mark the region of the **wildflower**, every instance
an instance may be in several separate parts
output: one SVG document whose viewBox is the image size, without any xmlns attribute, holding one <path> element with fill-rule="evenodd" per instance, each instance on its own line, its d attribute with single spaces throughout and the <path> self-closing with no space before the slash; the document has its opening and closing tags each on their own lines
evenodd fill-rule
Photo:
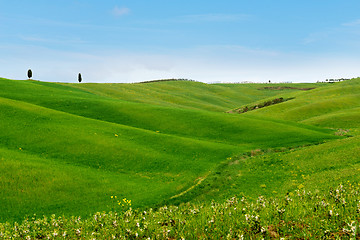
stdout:
<svg viewBox="0 0 360 240">
<path fill-rule="evenodd" d="M 283 214 L 285 211 L 285 209 L 278 209 L 278 213 L 281 214 Z"/>
<path fill-rule="evenodd" d="M 291 202 L 293 200 L 288 196 L 286 196 L 286 200 L 287 202 Z"/>
<path fill-rule="evenodd" d="M 112 223 L 114 227 L 115 227 L 119 226 L 117 225 L 117 221 L 115 221 L 117 220 L 113 221 L 113 223 Z"/>
</svg>

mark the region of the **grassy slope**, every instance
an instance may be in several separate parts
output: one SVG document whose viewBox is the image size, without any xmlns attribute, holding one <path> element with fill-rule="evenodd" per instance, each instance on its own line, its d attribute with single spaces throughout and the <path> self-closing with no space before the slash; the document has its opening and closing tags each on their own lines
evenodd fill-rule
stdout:
<svg viewBox="0 0 360 240">
<path fill-rule="evenodd" d="M 199 83 L 177 82 L 142 84 L 91 84 L 85 85 L 48 83 L 32 81 L 15 81 L 0 79 L 0 116 L 2 123 L 0 127 L 0 156 L 3 174 L 0 181 L 2 206 L 0 219 L 19 219 L 25 214 L 40 213 L 53 213 L 84 214 L 107 208 L 109 195 L 121 195 L 132 199 L 136 206 L 153 205 L 182 191 L 192 184 L 195 179 L 206 174 L 229 157 L 256 148 L 278 148 L 284 146 L 297 146 L 334 138 L 329 130 L 283 121 L 276 121 L 266 118 L 231 115 L 217 112 L 239 103 L 245 103 L 278 94 L 277 92 L 258 90 L 256 85 L 244 85 L 248 97 L 244 98 L 239 85 L 207 85 Z M 136 96 L 123 97 L 133 88 Z M 148 98 L 143 97 L 150 87 L 152 92 Z M 169 92 L 174 93 L 178 99 L 171 99 Z"/>
<path fill-rule="evenodd" d="M 80 89 L 99 95 L 134 102 L 144 103 L 165 106 L 198 109 L 223 112 L 232 108 L 258 100 L 276 95 L 280 93 L 290 93 L 300 91 L 296 89 L 285 89 L 280 91 L 262 90 L 261 88 L 268 86 L 268 84 L 207 84 L 196 82 L 187 82 L 179 81 L 177 82 L 163 82 L 140 84 L 75 84 L 71 84 L 71 86 Z M 320 87 L 324 84 L 297 84 L 296 86 L 300 88 L 311 87 Z M 278 84 L 282 86 L 293 86 L 290 84 Z M 63 84 L 67 86 L 68 84 Z"/>
<path fill-rule="evenodd" d="M 326 87 L 315 89 L 310 91 L 291 94 L 296 99 L 279 104 L 249 112 L 249 115 L 265 116 L 272 117 L 276 116 L 278 118 L 291 121 L 302 122 L 308 124 L 325 127 L 340 128 L 355 128 L 359 127 L 360 111 L 359 112 L 360 104 L 360 79 L 354 79 L 354 80 L 331 84 Z"/>
<path fill-rule="evenodd" d="M 349 180 L 354 181 L 360 181 L 360 117 L 359 113 L 360 101 L 360 79 L 355 79 L 350 81 L 328 85 L 322 88 L 304 92 L 289 94 L 289 97 L 297 97 L 291 101 L 252 111 L 241 115 L 246 116 L 254 116 L 284 119 L 329 128 L 346 129 L 352 137 L 328 142 L 324 144 L 311 146 L 278 152 L 273 152 L 248 158 L 241 156 L 234 157 L 226 164 L 220 166 L 193 192 L 179 199 L 179 201 L 195 198 L 202 201 L 213 198 L 220 199 L 240 193 L 255 198 L 259 195 L 275 195 L 279 193 L 283 194 L 294 189 L 303 188 L 314 190 L 319 189 L 323 190 Z"/>
</svg>

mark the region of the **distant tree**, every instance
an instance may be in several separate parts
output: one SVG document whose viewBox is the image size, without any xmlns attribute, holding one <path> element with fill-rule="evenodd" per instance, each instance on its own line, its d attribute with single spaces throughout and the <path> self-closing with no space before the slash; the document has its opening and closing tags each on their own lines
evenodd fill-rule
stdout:
<svg viewBox="0 0 360 240">
<path fill-rule="evenodd" d="M 82 77 L 80 72 L 78 75 L 78 82 L 81 83 L 82 81 Z"/>
<path fill-rule="evenodd" d="M 32 71 L 30 68 L 27 73 L 28 79 L 31 79 L 32 77 Z"/>
<path fill-rule="evenodd" d="M 271 83 L 271 80 L 267 81 L 270 83 Z"/>
</svg>

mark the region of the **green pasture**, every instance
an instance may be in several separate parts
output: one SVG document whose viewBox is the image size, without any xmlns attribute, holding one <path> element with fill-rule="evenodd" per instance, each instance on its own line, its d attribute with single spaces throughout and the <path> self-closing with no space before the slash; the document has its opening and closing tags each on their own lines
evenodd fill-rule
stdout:
<svg viewBox="0 0 360 240">
<path fill-rule="evenodd" d="M 317 178 L 333 179 L 324 183 L 336 183 L 336 176 L 345 179 L 357 176 L 357 172 L 346 174 L 357 167 L 358 155 L 356 151 L 359 142 L 357 137 L 349 138 L 335 134 L 339 128 L 349 128 L 345 135 L 357 135 L 359 106 L 356 100 L 359 85 L 357 80 L 333 84 L 209 84 L 194 82 L 176 81 L 135 84 L 70 84 L 0 79 L 0 190 L 0 221 L 21 220 L 25 215 L 40 214 L 87 215 L 94 212 L 111 210 L 110 196 L 115 195 L 131 199 L 134 207 L 152 207 L 167 203 L 179 203 L 185 201 L 219 199 L 238 193 L 248 194 L 255 197 L 259 194 L 271 195 L 285 192 L 301 185 L 315 187 L 324 184 Z M 282 96 L 291 96 L 293 100 L 242 114 L 225 113 L 231 109 Z M 251 152 L 264 154 L 248 158 L 243 155 Z M 334 101 L 335 105 L 326 105 L 328 100 Z M 328 108 L 319 110 L 319 105 Z M 334 155 L 328 154 L 331 148 Z M 310 91 L 303 88 L 315 88 Z"/>
<path fill-rule="evenodd" d="M 329 129 L 337 130 L 336 135 L 342 135 L 348 137 L 319 144 L 297 148 L 267 149 L 263 148 L 233 157 L 226 162 L 220 165 L 192 192 L 179 197 L 179 202 L 191 199 L 198 199 L 198 201 L 206 201 L 210 199 L 216 199 L 220 200 L 238 194 L 254 198 L 260 195 L 274 196 L 280 193 L 285 194 L 299 188 L 305 188 L 313 191 L 324 190 L 346 181 L 360 181 L 360 101 L 360 82 L 358 78 L 350 81 L 332 84 L 314 90 L 287 94 L 287 97 L 294 97 L 294 99 L 286 102 L 236 115 L 256 117 L 267 117 L 276 121 L 283 119 L 294 122 L 305 123 L 309 126 L 319 126 Z"/>
<path fill-rule="evenodd" d="M 335 128 L 359 128 L 360 110 L 360 79 L 353 79 L 353 80 L 337 83 L 329 84 L 323 87 L 314 89 L 310 91 L 297 92 L 288 94 L 289 97 L 294 97 L 294 99 L 286 102 L 249 112 L 248 114 L 252 115 L 274 117 L 281 119 L 303 123 L 316 126 Z"/>
</svg>

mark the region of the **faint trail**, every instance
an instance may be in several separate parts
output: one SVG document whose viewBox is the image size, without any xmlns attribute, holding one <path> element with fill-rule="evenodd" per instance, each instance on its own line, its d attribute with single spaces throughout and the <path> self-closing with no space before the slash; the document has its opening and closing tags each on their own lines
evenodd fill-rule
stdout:
<svg viewBox="0 0 360 240">
<path fill-rule="evenodd" d="M 181 196 L 185 194 L 193 189 L 197 186 L 201 184 L 208 176 L 210 173 L 210 172 L 205 175 L 206 176 L 200 177 L 198 178 L 197 183 L 192 186 L 186 190 L 178 194 L 171 197 L 169 198 L 172 199 L 173 199 Z"/>
</svg>

